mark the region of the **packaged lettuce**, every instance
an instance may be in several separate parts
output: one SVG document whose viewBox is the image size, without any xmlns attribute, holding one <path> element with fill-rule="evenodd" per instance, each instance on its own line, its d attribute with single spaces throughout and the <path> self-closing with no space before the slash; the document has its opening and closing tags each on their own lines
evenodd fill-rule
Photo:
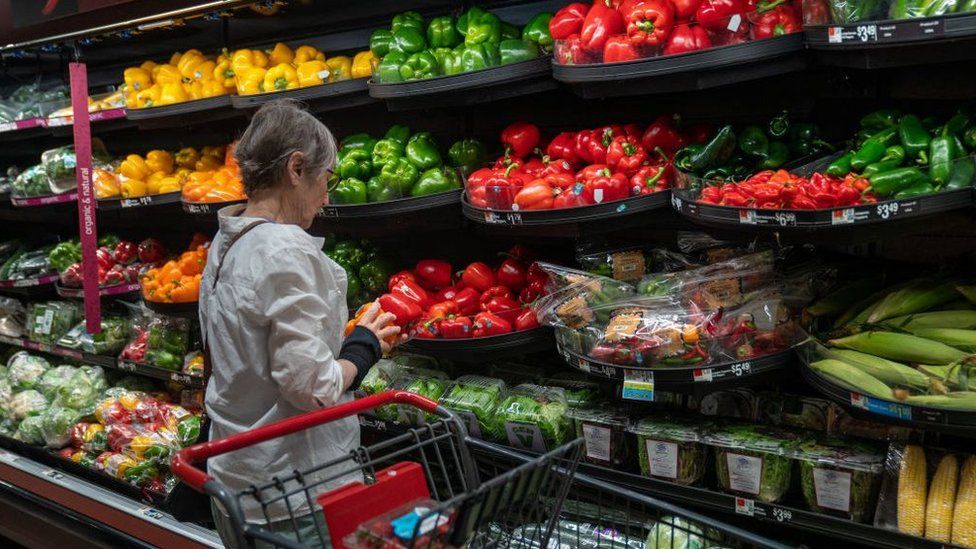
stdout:
<svg viewBox="0 0 976 549">
<path fill-rule="evenodd" d="M 54 406 L 45 411 L 41 416 L 41 422 L 40 429 L 44 445 L 50 448 L 58 449 L 64 446 L 69 442 L 71 429 L 85 414 L 73 409 Z"/>
<path fill-rule="evenodd" d="M 449 382 L 445 373 L 437 371 L 431 371 L 423 373 L 406 373 L 396 379 L 391 388 L 413 392 L 437 402 L 445 392 Z M 407 405 L 396 405 L 397 411 L 396 422 L 414 425 L 423 425 L 427 422 L 436 420 L 436 416 L 427 413 L 415 407 Z"/>
<path fill-rule="evenodd" d="M 504 394 L 506 384 L 500 379 L 474 375 L 466 375 L 458 378 L 455 382 L 440 399 L 440 404 L 453 411 L 464 421 L 469 434 L 476 437 L 491 440 L 498 440 L 503 438 L 503 434 L 497 431 L 494 419 Z"/>
<path fill-rule="evenodd" d="M 38 381 L 36 387 L 46 398 L 53 399 L 59 387 L 68 381 L 75 372 L 77 368 L 69 365 L 59 365 L 45 372 Z"/>
<path fill-rule="evenodd" d="M 79 304 L 62 301 L 51 301 L 42 303 L 35 303 L 31 306 L 28 316 L 28 336 L 31 340 L 45 343 L 54 344 L 74 326 L 82 317 L 82 312 Z"/>
<path fill-rule="evenodd" d="M 824 399 L 770 392 L 760 392 L 758 399 L 758 411 L 757 420 L 764 424 L 777 426 L 794 427 L 824 432 L 827 430 L 830 411 L 830 403 Z"/>
<path fill-rule="evenodd" d="M 851 439 L 825 438 L 818 440 L 810 440 L 799 445 L 796 456 L 799 461 L 803 494 L 809 508 L 814 511 L 843 517 L 858 522 L 870 522 L 874 514 L 883 471 L 884 453 L 877 445 Z"/>
<path fill-rule="evenodd" d="M 10 357 L 8 361 L 8 378 L 14 390 L 33 389 L 41 379 L 43 375 L 50 367 L 50 363 L 42 357 L 31 355 L 25 351 L 19 351 Z"/>
<path fill-rule="evenodd" d="M 10 400 L 13 394 L 13 389 L 9 381 L 6 377 L 0 377 L 0 411 L 4 411 L 8 410 Z"/>
<path fill-rule="evenodd" d="M 571 373 L 565 374 L 558 374 L 552 377 L 542 380 L 541 384 L 547 386 L 563 388 L 568 406 L 572 408 L 577 407 L 588 407 L 593 405 L 601 399 L 600 388 L 601 390 L 601 384 L 585 377 Z"/>
<path fill-rule="evenodd" d="M 644 547 L 646 549 L 702 549 L 710 547 L 719 547 L 723 539 L 721 532 L 711 528 L 703 528 L 701 524 L 684 518 L 670 515 L 666 515 L 659 518 L 650 529 Z"/>
<path fill-rule="evenodd" d="M 642 475 L 685 485 L 695 484 L 701 480 L 705 472 L 707 456 L 707 449 L 704 443 L 704 436 L 707 432 L 709 425 L 676 418 L 645 418 L 635 423 L 628 431 L 637 435 L 638 454 Z"/>
<path fill-rule="evenodd" d="M 804 441 L 803 436 L 794 432 L 764 426 L 742 425 L 731 425 L 711 431 L 705 438 L 708 444 L 715 448 L 716 473 L 721 488 L 730 493 L 752 498 L 769 503 L 774 503 L 780 500 L 789 489 L 792 465 L 792 455 L 797 445 Z"/>
<path fill-rule="evenodd" d="M 567 414 L 568 408 L 563 389 L 556 387 L 548 387 L 531 384 L 522 384 L 513 388 L 500 406 L 497 418 L 499 429 L 504 431 L 509 444 L 516 448 L 541 452 L 555 448 L 569 440 L 569 424 Z"/>
<path fill-rule="evenodd" d="M 75 409 L 87 414 L 92 413 L 98 399 L 105 389 L 104 384 L 104 373 L 100 367 L 78 368 L 67 381 L 59 387 L 54 398 L 54 404 L 66 408 Z"/>
<path fill-rule="evenodd" d="M 624 411 L 604 408 L 588 407 L 577 408 L 569 407 L 568 414 L 574 423 L 576 436 L 584 439 L 584 459 L 588 462 L 608 467 L 623 468 L 630 460 L 631 454 L 627 431 L 630 424 L 630 420 Z"/>
<path fill-rule="evenodd" d="M 360 383 L 359 390 L 366 395 L 370 395 L 379 393 L 387 389 L 394 378 L 400 367 L 396 362 L 388 359 L 381 359 L 374 365 L 369 370 Z"/>
</svg>

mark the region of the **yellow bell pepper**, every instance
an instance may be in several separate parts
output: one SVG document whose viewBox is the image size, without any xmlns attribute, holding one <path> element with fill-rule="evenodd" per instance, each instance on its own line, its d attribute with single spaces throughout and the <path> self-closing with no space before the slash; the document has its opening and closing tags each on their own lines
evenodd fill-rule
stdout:
<svg viewBox="0 0 976 549">
<path fill-rule="evenodd" d="M 232 72 L 239 75 L 247 68 L 254 67 L 254 62 L 253 51 L 248 49 L 241 49 L 233 52 L 230 59 L 230 64 Z"/>
<path fill-rule="evenodd" d="M 162 172 L 154 172 L 145 182 L 146 190 L 146 194 L 152 195 L 160 193 L 160 189 L 162 182 L 167 176 Z"/>
<path fill-rule="evenodd" d="M 181 83 L 167 83 L 162 86 L 162 88 L 157 105 L 169 105 L 177 103 L 184 102 L 189 100 L 189 95 L 186 91 Z"/>
<path fill-rule="evenodd" d="M 237 90 L 239 95 L 245 95 L 261 93 L 263 90 L 263 84 L 267 70 L 262 68 L 249 66 L 239 70 L 235 69 Z"/>
<path fill-rule="evenodd" d="M 93 181 L 97 199 L 102 199 L 118 197 L 121 192 L 120 183 L 114 173 L 104 169 L 96 168 L 93 172 Z"/>
<path fill-rule="evenodd" d="M 144 89 L 148 89 L 152 84 L 152 78 L 150 73 L 139 67 L 131 67 L 124 70 L 124 81 L 127 87 L 136 91 L 137 92 Z"/>
<path fill-rule="evenodd" d="M 205 81 L 214 80 L 214 71 L 216 67 L 216 63 L 213 61 L 207 60 L 197 65 L 191 77 L 196 81 Z"/>
<path fill-rule="evenodd" d="M 376 69 L 379 61 L 371 51 L 367 50 L 359 53 L 353 58 L 351 73 L 353 79 L 364 78 L 371 76 Z"/>
<path fill-rule="evenodd" d="M 336 56 L 326 60 L 325 62 L 330 71 L 329 81 L 333 82 L 351 79 L 352 75 L 352 60 L 347 56 Z"/>
<path fill-rule="evenodd" d="M 171 65 L 176 66 L 180 60 L 182 56 L 182 52 L 174 52 L 171 56 L 169 63 Z"/>
<path fill-rule="evenodd" d="M 136 154 L 129 154 L 119 166 L 119 173 L 130 179 L 142 180 L 149 176 L 152 172 L 144 159 L 140 156 Z"/>
<path fill-rule="evenodd" d="M 153 77 L 154 82 L 164 85 L 172 83 L 178 83 L 182 81 L 182 76 L 176 66 L 168 64 L 160 65 L 154 68 L 155 73 Z"/>
<path fill-rule="evenodd" d="M 221 85 L 229 90 L 235 89 L 234 73 L 229 60 L 225 59 L 217 64 L 214 69 L 213 74 L 214 79 L 221 83 Z"/>
<path fill-rule="evenodd" d="M 192 95 L 194 99 L 199 99 L 219 96 L 228 93 L 221 83 L 212 79 L 205 81 L 197 81 L 192 84 Z"/>
<path fill-rule="evenodd" d="M 120 192 L 121 198 L 132 198 L 144 196 L 147 194 L 147 187 L 145 182 L 135 179 L 128 179 L 121 183 Z"/>
<path fill-rule="evenodd" d="M 219 53 L 216 59 L 216 63 L 219 64 L 224 61 L 229 61 L 230 59 L 230 54 L 227 49 L 228 48 L 222 48 L 220 55 Z"/>
<path fill-rule="evenodd" d="M 208 155 L 203 155 L 196 163 L 194 167 L 195 170 L 200 172 L 207 171 L 213 171 L 219 169 L 223 164 L 223 162 L 214 156 Z"/>
<path fill-rule="evenodd" d="M 174 175 L 177 179 L 181 187 L 189 178 L 193 170 L 192 164 L 190 167 L 182 167 L 176 170 Z"/>
<path fill-rule="evenodd" d="M 191 49 L 184 52 L 183 53 L 184 56 L 189 55 L 193 55 L 201 57 L 205 57 L 203 53 L 199 50 L 194 48 Z"/>
<path fill-rule="evenodd" d="M 328 77 L 329 69 L 323 61 L 311 60 L 299 64 L 296 70 L 299 87 L 305 87 L 324 84 L 324 80 L 319 74 L 324 72 L 325 76 Z"/>
<path fill-rule="evenodd" d="M 213 156 L 218 160 L 222 162 L 225 154 L 225 147 L 222 145 L 209 145 L 201 148 L 200 152 L 201 156 Z"/>
<path fill-rule="evenodd" d="M 307 45 L 301 45 L 295 51 L 295 56 L 293 62 L 296 66 L 306 62 L 318 59 L 321 55 L 324 62 L 324 54 L 315 47 Z"/>
<path fill-rule="evenodd" d="M 198 66 L 202 65 L 207 60 L 201 55 L 197 55 L 189 53 L 184 53 L 179 62 L 177 68 L 182 77 L 188 79 L 193 79 L 194 75 Z"/>
<path fill-rule="evenodd" d="M 124 99 L 125 97 L 125 107 L 128 109 L 136 109 L 141 108 L 145 106 L 144 101 L 141 101 L 138 96 L 138 93 L 125 87 Z"/>
<path fill-rule="evenodd" d="M 266 69 L 270 66 L 268 57 L 263 51 L 257 50 L 253 50 L 253 66 Z"/>
<path fill-rule="evenodd" d="M 298 77 L 295 69 L 289 64 L 282 63 L 275 66 L 268 70 L 263 81 L 263 89 L 266 91 L 280 91 L 298 88 Z"/>
<path fill-rule="evenodd" d="M 292 63 L 295 57 L 295 54 L 290 47 L 283 43 L 277 42 L 269 54 L 269 63 L 274 66 L 284 63 L 288 64 Z"/>
<path fill-rule="evenodd" d="M 182 185 L 177 177 L 169 176 L 171 177 L 166 177 L 161 180 L 158 187 L 157 192 L 159 194 L 178 192 L 182 189 Z"/>
<path fill-rule="evenodd" d="M 197 160 L 200 158 L 200 154 L 194 147 L 186 147 L 179 150 L 176 154 L 174 158 L 176 165 L 182 168 L 187 168 L 192 169 Z"/>
<path fill-rule="evenodd" d="M 158 106 L 160 101 L 162 86 L 159 84 L 153 84 L 149 89 L 140 91 L 136 94 L 137 102 L 140 108 Z"/>
<path fill-rule="evenodd" d="M 172 154 L 167 151 L 161 150 L 150 150 L 145 157 L 145 162 L 148 168 L 153 172 L 162 172 L 166 174 L 172 173 L 174 161 Z"/>
<path fill-rule="evenodd" d="M 158 64 L 150 60 L 146 60 L 138 67 L 148 72 L 146 73 L 152 74 L 153 70 Z"/>
</svg>

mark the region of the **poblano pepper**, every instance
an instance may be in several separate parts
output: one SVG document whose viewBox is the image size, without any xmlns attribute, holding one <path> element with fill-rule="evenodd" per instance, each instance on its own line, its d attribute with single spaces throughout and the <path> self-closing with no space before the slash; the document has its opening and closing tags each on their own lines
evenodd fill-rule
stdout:
<svg viewBox="0 0 976 549">
<path fill-rule="evenodd" d="M 787 145 L 781 141 L 770 141 L 768 148 L 768 153 L 759 166 L 763 169 L 776 169 L 783 165 L 789 158 L 789 149 Z"/>
<path fill-rule="evenodd" d="M 404 63 L 400 67 L 400 75 L 406 81 L 431 78 L 440 75 L 440 69 L 437 60 L 430 51 L 423 51 L 411 54 Z"/>
<path fill-rule="evenodd" d="M 499 45 L 499 60 L 501 65 L 503 65 L 530 60 L 538 57 L 540 54 L 538 47 L 532 42 L 519 39 L 502 40 Z"/>
<path fill-rule="evenodd" d="M 861 172 L 861 176 L 869 178 L 876 174 L 889 171 L 898 168 L 902 165 L 902 161 L 892 160 L 882 160 L 870 164 Z"/>
<path fill-rule="evenodd" d="M 336 187 L 329 194 L 330 202 L 338 205 L 359 204 L 363 204 L 367 202 L 367 194 L 366 185 L 362 180 L 352 177 L 342 179 Z"/>
<path fill-rule="evenodd" d="M 699 174 L 717 166 L 721 166 L 729 160 L 736 148 L 737 141 L 731 125 L 726 125 L 719 129 L 709 141 L 699 146 L 690 145 L 677 152 L 674 159 L 674 164 L 681 170 Z"/>
<path fill-rule="evenodd" d="M 932 139 L 929 146 L 929 176 L 935 185 L 940 186 L 949 180 L 952 170 L 952 163 L 957 156 L 954 136 L 944 133 Z"/>
<path fill-rule="evenodd" d="M 756 126 L 748 126 L 738 133 L 738 146 L 740 151 L 747 155 L 762 159 L 768 154 L 769 140 L 764 131 Z"/>
<path fill-rule="evenodd" d="M 453 18 L 449 16 L 434 17 L 429 23 L 427 29 L 427 39 L 428 45 L 432 48 L 441 48 L 439 47 L 453 48 L 461 42 L 461 37 L 455 27 Z"/>
<path fill-rule="evenodd" d="M 385 164 L 380 171 L 379 176 L 379 181 L 384 185 L 390 186 L 396 190 L 401 197 L 408 194 L 419 177 L 419 171 L 412 163 L 405 158 L 397 158 Z"/>
<path fill-rule="evenodd" d="M 900 118 L 898 122 L 898 132 L 901 143 L 905 150 L 906 154 L 909 158 L 927 160 L 928 150 L 931 137 L 919 117 L 909 114 Z"/>
<path fill-rule="evenodd" d="M 949 179 L 942 188 L 945 190 L 956 190 L 971 187 L 976 173 L 976 164 L 971 156 L 967 156 L 958 159 L 954 162 L 951 175 Z"/>
<path fill-rule="evenodd" d="M 379 258 L 365 262 L 359 270 L 359 279 L 367 293 L 373 295 L 378 295 L 386 291 L 389 277 L 393 274 L 393 267 L 386 260 Z"/>
<path fill-rule="evenodd" d="M 855 153 L 852 159 L 851 165 L 854 170 L 859 172 L 872 163 L 879 161 L 885 154 L 888 146 L 895 137 L 897 132 L 894 126 L 882 130 L 866 140 Z"/>
<path fill-rule="evenodd" d="M 554 42 L 549 29 L 549 23 L 554 14 L 547 12 L 541 12 L 532 17 L 525 25 L 522 30 L 521 39 L 533 42 L 543 51 L 547 53 L 552 51 L 554 46 Z"/>
<path fill-rule="evenodd" d="M 851 162 L 855 152 L 850 151 L 842 155 L 829 164 L 826 170 L 826 173 L 831 176 L 842 177 L 851 172 Z"/>
<path fill-rule="evenodd" d="M 410 194 L 415 197 L 424 196 L 448 191 L 461 188 L 460 178 L 454 169 L 440 166 L 425 170 L 412 189 Z"/>
<path fill-rule="evenodd" d="M 425 170 L 441 164 L 442 160 L 436 144 L 432 139 L 426 136 L 422 136 L 419 138 L 411 138 L 406 147 L 405 152 L 405 158 L 420 170 Z"/>
<path fill-rule="evenodd" d="M 901 116 L 901 112 L 894 109 L 879 109 L 868 114 L 862 117 L 859 122 L 861 128 L 867 130 L 876 132 L 888 128 L 896 127 Z"/>
<path fill-rule="evenodd" d="M 934 193 L 936 191 L 929 182 L 921 182 L 905 188 L 895 193 L 894 198 L 899 200 L 921 195 Z"/>
<path fill-rule="evenodd" d="M 392 161 L 403 157 L 404 153 L 404 145 L 395 139 L 385 138 L 378 141 L 374 147 L 371 158 L 374 169 L 378 168 Z"/>
<path fill-rule="evenodd" d="M 929 182 L 929 178 L 917 168 L 913 167 L 906 167 L 875 174 L 869 178 L 870 185 L 869 189 L 875 194 L 880 197 L 885 197 L 890 196 L 903 189 L 919 184 Z"/>
</svg>

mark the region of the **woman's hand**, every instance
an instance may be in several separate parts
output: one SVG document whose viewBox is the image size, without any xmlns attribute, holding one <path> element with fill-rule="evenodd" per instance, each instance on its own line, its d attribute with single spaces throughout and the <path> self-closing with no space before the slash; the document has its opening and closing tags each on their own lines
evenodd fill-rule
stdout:
<svg viewBox="0 0 976 549">
<path fill-rule="evenodd" d="M 378 302 L 373 302 L 359 320 L 358 325 L 370 330 L 377 338 L 381 344 L 381 348 L 384 354 L 391 350 L 395 346 L 404 340 L 406 336 L 397 337 L 400 333 L 400 327 L 392 324 L 396 317 L 392 313 L 386 312 L 380 313 L 381 310 Z"/>
</svg>

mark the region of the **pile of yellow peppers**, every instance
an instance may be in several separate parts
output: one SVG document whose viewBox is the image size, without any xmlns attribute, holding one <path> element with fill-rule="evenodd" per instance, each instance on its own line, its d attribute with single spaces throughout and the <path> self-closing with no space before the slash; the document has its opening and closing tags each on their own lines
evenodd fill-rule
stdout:
<svg viewBox="0 0 976 549">
<path fill-rule="evenodd" d="M 192 49 L 185 52 L 177 52 L 172 55 L 168 63 L 157 64 L 152 61 L 146 61 L 139 66 L 126 68 L 123 75 L 126 107 L 130 109 L 161 106 L 229 94 L 235 89 L 232 81 L 229 86 L 218 77 L 217 66 L 226 59 L 226 55 L 219 56 L 215 59 L 209 58 L 196 49 Z"/>
<path fill-rule="evenodd" d="M 225 85 L 234 82 L 238 95 L 245 95 L 281 91 L 370 76 L 378 64 L 378 60 L 369 50 L 358 53 L 352 58 L 342 55 L 327 58 L 323 52 L 312 46 L 302 45 L 293 50 L 284 43 L 278 43 L 267 53 L 260 50 L 241 49 L 233 52 L 227 62 L 217 65 L 218 72 Z"/>
<path fill-rule="evenodd" d="M 183 148 L 174 154 L 163 150 L 152 150 L 146 153 L 144 157 L 137 154 L 130 154 L 114 168 L 100 167 L 94 170 L 94 185 L 97 199 L 122 198 L 136 198 L 144 196 L 180 192 L 184 184 L 197 172 L 211 172 L 223 166 L 225 151 L 223 146 L 206 146 L 198 150 L 192 147 Z"/>
</svg>

